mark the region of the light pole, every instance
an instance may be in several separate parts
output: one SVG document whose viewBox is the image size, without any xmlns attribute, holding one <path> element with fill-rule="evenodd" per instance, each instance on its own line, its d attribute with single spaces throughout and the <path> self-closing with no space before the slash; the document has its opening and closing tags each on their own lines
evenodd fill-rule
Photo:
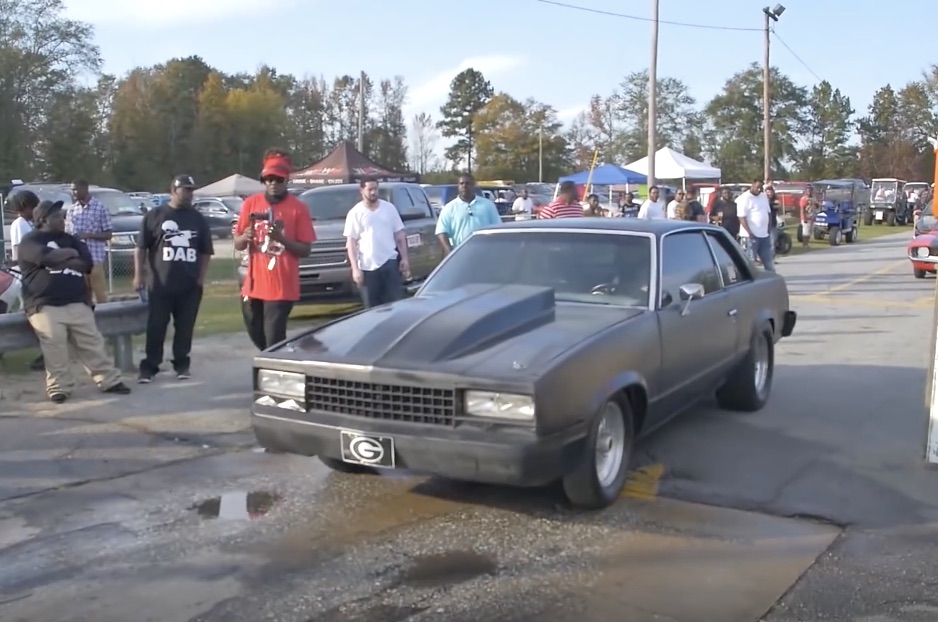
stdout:
<svg viewBox="0 0 938 622">
<path fill-rule="evenodd" d="M 774 8 L 763 7 L 764 18 L 764 53 L 763 86 L 764 160 L 764 172 L 763 181 L 768 182 L 771 178 L 771 130 L 770 107 L 770 21 L 777 22 L 779 17 L 784 13 L 786 7 L 777 3 Z"/>
<path fill-rule="evenodd" d="M 649 80 L 648 89 L 648 101 L 647 162 L 647 188 L 655 184 L 655 166 L 657 110 L 657 65 L 659 21 L 659 0 L 652 0 L 652 23 L 651 52 L 648 76 Z"/>
<path fill-rule="evenodd" d="M 543 181 L 543 126 L 539 126 L 538 131 L 538 181 L 542 183 Z"/>
</svg>

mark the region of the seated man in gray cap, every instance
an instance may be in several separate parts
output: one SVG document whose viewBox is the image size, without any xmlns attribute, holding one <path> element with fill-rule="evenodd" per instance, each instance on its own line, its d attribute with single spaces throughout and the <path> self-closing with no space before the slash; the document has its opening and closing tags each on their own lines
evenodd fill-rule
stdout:
<svg viewBox="0 0 938 622">
<path fill-rule="evenodd" d="M 94 265 L 86 245 L 65 231 L 65 215 L 62 202 L 43 201 L 33 212 L 34 229 L 24 236 L 18 247 L 18 263 L 23 276 L 23 300 L 25 313 L 38 338 L 45 361 L 47 394 L 55 404 L 66 401 L 75 384 L 71 369 L 70 350 L 89 373 L 102 392 L 123 395 L 131 393 L 106 353 L 104 340 L 97 328 L 91 303 L 91 295 L 86 278 Z"/>
</svg>

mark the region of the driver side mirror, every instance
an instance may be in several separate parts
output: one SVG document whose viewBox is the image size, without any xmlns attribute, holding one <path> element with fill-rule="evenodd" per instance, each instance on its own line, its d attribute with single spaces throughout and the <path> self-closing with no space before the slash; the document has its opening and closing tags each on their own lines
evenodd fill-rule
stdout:
<svg viewBox="0 0 938 622">
<path fill-rule="evenodd" d="M 682 317 L 688 314 L 691 301 L 695 299 L 700 299 L 704 297 L 705 293 L 705 289 L 703 285 L 698 283 L 690 283 L 681 285 L 679 290 L 681 300 L 685 302 L 681 312 Z"/>
</svg>

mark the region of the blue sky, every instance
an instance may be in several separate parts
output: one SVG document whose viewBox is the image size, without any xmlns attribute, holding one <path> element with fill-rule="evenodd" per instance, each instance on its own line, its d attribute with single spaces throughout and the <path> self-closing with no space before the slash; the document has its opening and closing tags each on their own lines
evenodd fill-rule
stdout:
<svg viewBox="0 0 938 622">
<path fill-rule="evenodd" d="M 64 0 L 69 16 L 93 23 L 108 72 L 121 74 L 134 66 L 157 63 L 174 56 L 200 55 L 209 63 L 227 72 L 254 70 L 262 62 L 293 74 L 334 76 L 363 70 L 376 77 L 403 76 L 410 88 L 409 114 L 426 111 L 437 116 L 453 75 L 472 65 L 488 77 L 496 89 L 520 98 L 532 97 L 553 105 L 567 121 L 584 107 L 592 93 L 608 94 L 625 74 L 648 67 L 651 23 L 598 15 L 545 4 L 535 0 L 479 0 L 459 4 L 450 0 L 345 0 L 341 2 L 282 0 L 272 3 L 249 0 L 133 0 L 124 4 L 108 0 Z M 932 46 L 928 25 L 938 23 L 938 1 L 900 0 L 895 3 L 867 0 L 789 0 L 776 31 L 804 63 L 778 42 L 773 40 L 772 62 L 798 83 L 810 86 L 823 77 L 850 96 L 857 111 L 865 110 L 874 91 L 887 82 L 900 86 L 921 76 L 923 69 L 938 59 L 921 54 Z M 762 8 L 768 0 L 660 0 L 660 19 L 716 26 L 757 29 L 751 32 L 660 25 L 659 76 L 673 76 L 686 82 L 701 103 L 719 91 L 728 77 L 751 62 L 762 62 Z M 651 15 L 651 0 L 569 0 L 569 4 L 645 17 Z"/>
</svg>

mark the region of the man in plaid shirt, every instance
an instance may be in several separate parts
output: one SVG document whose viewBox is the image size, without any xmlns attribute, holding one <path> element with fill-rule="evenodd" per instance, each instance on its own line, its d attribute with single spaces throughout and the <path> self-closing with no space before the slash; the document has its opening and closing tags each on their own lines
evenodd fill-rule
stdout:
<svg viewBox="0 0 938 622">
<path fill-rule="evenodd" d="M 112 235 L 112 224 L 110 214 L 106 206 L 90 194 L 88 180 L 78 179 L 72 183 L 72 194 L 75 201 L 68 209 L 66 215 L 66 231 L 86 244 L 93 260 L 93 268 L 89 276 L 89 282 L 96 304 L 106 303 L 108 299 L 104 265 L 106 260 L 106 246 Z"/>
</svg>

